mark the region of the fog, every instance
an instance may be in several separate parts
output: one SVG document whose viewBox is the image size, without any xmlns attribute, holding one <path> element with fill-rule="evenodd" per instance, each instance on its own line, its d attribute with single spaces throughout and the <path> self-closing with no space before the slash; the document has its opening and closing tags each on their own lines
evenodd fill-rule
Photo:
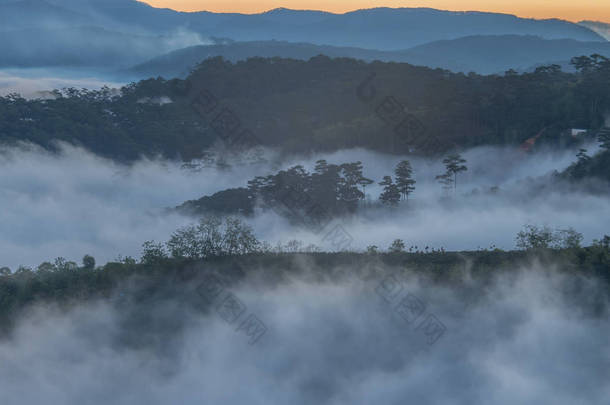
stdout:
<svg viewBox="0 0 610 405">
<path fill-rule="evenodd" d="M 16 93 L 27 99 L 43 99 L 53 97 L 50 92 L 55 89 L 72 88 L 98 90 L 105 86 L 116 89 L 118 89 L 125 84 L 107 73 L 84 70 L 48 69 L 5 69 L 0 71 L 0 96 L 5 96 L 12 93 Z"/>
<path fill-rule="evenodd" d="M 54 154 L 33 146 L 3 147 L 0 154 L 0 228 L 0 265 L 15 268 L 20 265 L 34 266 L 59 256 L 79 262 L 84 254 L 91 254 L 102 264 L 121 255 L 139 258 L 141 244 L 147 240 L 166 241 L 174 229 L 197 220 L 174 213 L 167 213 L 165 209 L 231 187 L 245 187 L 248 180 L 257 175 L 266 175 L 276 168 L 269 163 L 245 162 L 227 169 L 208 164 L 196 170 L 183 169 L 181 163 L 158 159 L 142 160 L 127 166 L 97 157 L 79 148 L 64 145 L 59 153 Z M 395 238 L 403 239 L 406 245 L 451 250 L 487 248 L 493 245 L 506 249 L 514 249 L 514 237 L 524 224 L 546 225 L 556 228 L 572 227 L 583 234 L 585 244 L 608 233 L 610 200 L 606 197 L 563 187 L 545 188 L 550 171 L 566 168 L 575 158 L 575 150 L 549 151 L 528 155 L 512 149 L 484 147 L 463 152 L 469 169 L 458 176 L 458 187 L 454 197 L 443 199 L 443 192 L 433 177 L 443 172 L 442 162 L 411 158 L 417 182 L 413 198 L 396 209 L 378 208 L 374 203 L 379 193 L 379 186 L 367 187 L 368 201 L 356 217 L 336 219 L 319 233 L 289 223 L 273 211 L 259 211 L 256 216 L 246 219 L 253 227 L 258 238 L 274 245 L 296 239 L 326 250 L 348 249 L 363 250 L 371 244 L 385 250 Z M 285 159 L 278 167 L 288 167 L 299 163 L 311 169 L 317 159 L 324 158 L 333 164 L 359 160 L 363 162 L 365 176 L 379 182 L 403 157 L 387 156 L 363 150 L 349 150 L 331 154 Z M 325 234 L 340 224 L 352 238 L 350 246 L 336 246 Z M 497 191 L 490 193 L 490 187 L 498 187 Z"/>
<path fill-rule="evenodd" d="M 229 288 L 247 307 L 244 314 L 255 313 L 268 329 L 252 346 L 237 326 L 239 322 L 229 323 L 214 309 L 204 313 L 182 307 L 176 299 L 146 303 L 144 323 L 134 320 L 130 305 L 115 303 L 114 299 L 79 305 L 65 312 L 52 307 L 38 307 L 22 318 L 10 339 L 0 341 L 0 402 L 6 404 L 167 404 L 171 403 L 190 404 L 402 404 L 406 401 L 430 404 L 468 404 L 479 403 L 508 404 L 606 404 L 610 391 L 610 354 L 607 297 L 592 281 L 562 275 L 533 265 L 498 275 L 493 283 L 484 285 L 472 280 L 447 286 L 432 284 L 411 273 L 376 266 L 374 278 L 343 277 L 337 281 L 311 282 L 308 260 L 295 258 L 304 271 L 275 286 L 257 281 L 257 273 Z M 394 305 L 409 293 L 426 306 L 417 319 L 403 318 Z M 430 313 L 446 328 L 433 343 L 418 325 Z M 393 273 L 404 289 L 395 300 L 387 301 L 379 283 Z M 596 317 L 591 310 L 594 296 L 605 310 Z M 131 332 L 141 344 L 125 343 Z M 133 292 L 126 288 L 120 293 L 123 298 Z M 192 291 L 183 290 L 180 297 L 191 296 Z"/>
</svg>

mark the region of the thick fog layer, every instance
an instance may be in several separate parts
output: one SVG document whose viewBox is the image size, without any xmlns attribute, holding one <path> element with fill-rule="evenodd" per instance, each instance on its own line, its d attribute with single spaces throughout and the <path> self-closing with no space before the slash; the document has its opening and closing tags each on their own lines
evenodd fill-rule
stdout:
<svg viewBox="0 0 610 405">
<path fill-rule="evenodd" d="M 119 89 L 123 84 L 113 80 L 104 78 L 102 74 L 89 71 L 71 71 L 52 69 L 9 69 L 5 70 L 0 70 L 0 96 L 5 96 L 12 93 L 16 93 L 27 99 L 47 98 L 52 97 L 50 92 L 54 89 L 71 88 L 85 88 L 93 90 L 98 90 L 104 86 Z"/>
<path fill-rule="evenodd" d="M 550 151 L 528 154 L 509 148 L 480 147 L 464 152 L 463 156 L 467 161 L 468 170 L 458 175 L 457 191 L 448 193 L 448 200 L 434 176 L 444 173 L 442 162 L 408 157 L 415 169 L 416 189 L 408 202 L 402 202 L 398 209 L 376 208 L 372 204 L 378 197 L 382 189 L 377 183 L 386 175 L 392 175 L 395 165 L 405 157 L 386 156 L 362 150 L 344 151 L 318 157 L 336 163 L 360 160 L 364 165 L 364 176 L 376 181 L 367 188 L 367 202 L 357 217 L 334 220 L 322 233 L 314 234 L 301 228 L 294 237 L 295 230 L 284 226 L 284 221 L 272 213 L 266 213 L 255 220 L 255 229 L 261 229 L 263 239 L 299 239 L 332 250 L 332 245 L 325 233 L 340 225 L 353 241 L 350 246 L 361 250 L 372 244 L 386 249 L 395 238 L 403 239 L 407 246 L 416 246 L 422 251 L 425 247 L 455 250 L 470 250 L 495 246 L 506 249 L 514 248 L 514 237 L 525 224 L 545 225 L 557 228 L 573 228 L 584 234 L 586 244 L 608 232 L 610 220 L 605 213 L 610 212 L 610 202 L 605 195 L 592 195 L 578 189 L 557 186 L 549 187 L 552 173 L 564 169 L 575 160 L 576 150 Z M 297 162 L 312 170 L 314 158 Z M 590 154 L 595 152 L 596 145 L 587 145 Z"/>
<path fill-rule="evenodd" d="M 197 220 L 175 214 L 167 214 L 165 208 L 231 187 L 244 187 L 251 177 L 271 173 L 271 164 L 245 163 L 221 169 L 213 164 L 202 167 L 199 171 L 184 169 L 180 163 L 157 160 L 142 160 L 128 167 L 96 157 L 80 148 L 64 147 L 58 155 L 33 148 L 3 148 L 0 154 L 0 253 L 0 264 L 14 269 L 20 265 L 34 266 L 59 255 L 78 262 L 84 254 L 94 255 L 99 263 L 115 259 L 118 255 L 139 257 L 141 244 L 147 240 L 166 241 L 175 228 Z M 385 250 L 395 238 L 403 239 L 407 246 L 442 248 L 450 250 L 487 248 L 493 245 L 507 249 L 514 248 L 514 237 L 524 224 L 546 225 L 559 228 L 571 227 L 584 234 L 585 244 L 608 233 L 610 202 L 606 197 L 588 194 L 581 191 L 544 187 L 548 179 L 538 177 L 566 167 L 575 159 L 573 150 L 527 155 L 515 150 L 486 147 L 466 151 L 463 155 L 468 161 L 468 171 L 459 175 L 456 195 L 446 200 L 434 176 L 444 172 L 441 161 L 411 159 L 417 182 L 412 198 L 397 209 L 377 208 L 372 203 L 378 198 L 380 187 L 374 184 L 367 188 L 368 201 L 357 217 L 334 220 L 320 234 L 291 224 L 270 210 L 246 220 L 253 226 L 257 237 L 274 245 L 296 239 L 329 250 L 337 249 L 326 236 L 327 231 L 340 224 L 351 236 L 351 249 L 363 249 L 372 244 Z M 300 163 L 311 169 L 317 159 L 324 158 L 333 164 L 359 160 L 363 162 L 365 176 L 379 182 L 383 175 L 390 175 L 401 157 L 385 156 L 362 150 L 352 150 L 306 158 L 293 158 L 282 163 L 281 168 Z"/>
<path fill-rule="evenodd" d="M 388 268 L 376 278 L 365 281 L 353 277 L 336 283 L 307 281 L 307 277 L 294 278 L 275 287 L 251 281 L 232 287 L 230 292 L 246 306 L 243 317 L 253 312 L 267 329 L 253 345 L 239 328 L 239 321 L 228 322 L 216 308 L 204 313 L 183 309 L 174 300 L 145 304 L 147 321 L 138 323 L 129 313 L 129 305 L 114 305 L 112 300 L 79 306 L 66 312 L 41 307 L 24 316 L 11 338 L 0 342 L 0 402 L 4 404 L 176 404 L 401 404 L 408 402 L 435 404 L 606 404 L 610 393 L 610 366 L 609 323 L 607 317 L 592 315 L 589 301 L 600 292 L 593 282 L 556 275 L 539 268 L 517 269 L 483 288 L 475 282 L 449 288 L 421 282 L 417 277 L 396 277 L 404 290 L 392 300 L 378 284 L 389 274 Z M 423 304 L 422 311 L 402 312 L 399 304 L 406 295 Z M 431 314 L 444 333 L 429 334 L 432 329 L 420 326 Z M 130 331 L 141 344 L 128 345 Z M 580 284 L 579 293 L 568 292 L 575 283 Z M 600 303 L 607 308 L 606 297 Z"/>
</svg>

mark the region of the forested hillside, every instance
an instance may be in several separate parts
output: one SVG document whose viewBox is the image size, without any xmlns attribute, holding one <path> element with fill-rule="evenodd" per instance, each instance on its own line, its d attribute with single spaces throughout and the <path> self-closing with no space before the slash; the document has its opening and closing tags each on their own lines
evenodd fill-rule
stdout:
<svg viewBox="0 0 610 405">
<path fill-rule="evenodd" d="M 243 61 L 253 57 L 274 57 L 307 60 L 318 55 L 352 58 L 369 62 L 376 61 L 409 63 L 418 66 L 447 69 L 453 72 L 488 74 L 500 74 L 509 69 L 520 71 L 532 71 L 539 66 L 552 63 L 560 64 L 565 71 L 572 71 L 569 61 L 575 55 L 583 55 L 598 54 L 606 57 L 610 56 L 610 42 L 591 41 L 587 42 L 565 39 L 550 40 L 535 36 L 515 35 L 491 36 L 478 35 L 449 40 L 436 41 L 404 50 L 392 51 L 381 51 L 358 48 L 339 47 L 280 41 L 255 41 L 239 42 L 223 39 L 217 39 L 214 45 L 200 45 L 179 49 L 137 65 L 125 71 L 131 78 L 138 79 L 161 76 L 167 79 L 186 77 L 193 68 L 203 60 L 213 57 L 220 56 L 232 62 Z"/>
<path fill-rule="evenodd" d="M 574 58 L 575 74 L 564 73 L 556 66 L 540 67 L 533 73 L 484 76 L 458 74 L 398 63 L 365 63 L 350 59 L 332 59 L 322 56 L 305 61 L 254 58 L 234 64 L 218 58 L 208 60 L 199 65 L 186 80 L 149 79 L 123 87 L 121 96 L 114 96 L 110 90 L 56 92 L 53 100 L 26 100 L 14 95 L 0 99 L 0 142 L 29 141 L 52 149 L 55 139 L 82 145 L 100 155 L 128 161 L 143 155 L 157 155 L 188 160 L 202 156 L 203 151 L 222 140 L 232 148 L 238 137 L 246 133 L 252 142 L 278 148 L 285 152 L 329 151 L 357 147 L 392 153 L 438 154 L 453 148 L 489 144 L 520 144 L 535 135 L 540 142 L 558 143 L 568 128 L 600 129 L 610 109 L 610 60 L 598 55 Z"/>
<path fill-rule="evenodd" d="M 180 297 L 185 304 L 197 306 L 200 298 L 195 293 L 195 287 L 211 274 L 215 274 L 230 285 L 247 278 L 263 277 L 267 284 L 279 283 L 306 271 L 321 280 L 336 280 L 342 277 L 374 279 L 380 276 L 380 268 L 402 269 L 397 274 L 418 274 L 435 283 L 443 283 L 458 288 L 474 278 L 480 280 L 490 280 L 502 273 L 510 273 L 517 267 L 530 265 L 534 262 L 548 266 L 554 266 L 561 273 L 592 279 L 610 286 L 610 252 L 607 237 L 593 246 L 558 249 L 540 248 L 525 251 L 427 252 L 351 253 L 300 253 L 292 251 L 240 254 L 218 254 L 201 260 L 178 255 L 170 258 L 149 246 L 140 261 L 130 258 L 96 267 L 91 257 L 86 257 L 80 266 L 60 258 L 53 263 L 43 263 L 35 270 L 23 267 L 12 274 L 0 270 L 0 336 L 10 333 L 12 324 L 31 306 L 42 303 L 55 304 L 65 307 L 87 301 L 112 299 L 116 305 L 128 306 L 133 315 L 141 316 L 150 306 Z M 591 303 L 604 302 L 608 297 L 590 297 Z M 301 264 L 307 261 L 307 271 Z"/>
</svg>

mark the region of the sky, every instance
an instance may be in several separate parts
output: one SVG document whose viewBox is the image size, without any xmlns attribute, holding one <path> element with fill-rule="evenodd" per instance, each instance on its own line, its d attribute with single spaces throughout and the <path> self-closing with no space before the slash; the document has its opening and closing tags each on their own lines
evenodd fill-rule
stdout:
<svg viewBox="0 0 610 405">
<path fill-rule="evenodd" d="M 255 13 L 281 7 L 296 9 L 322 10 L 339 13 L 365 8 L 382 7 L 428 7 L 447 10 L 460 11 L 468 11 L 472 10 L 507 13 L 517 15 L 521 17 L 542 18 L 560 18 L 572 21 L 590 20 L 610 22 L 610 1 L 605 0 L 450 0 L 337 0 L 330 2 L 323 0 L 219 0 L 146 0 L 146 2 L 156 7 L 165 7 L 183 11 L 201 11 Z"/>
</svg>

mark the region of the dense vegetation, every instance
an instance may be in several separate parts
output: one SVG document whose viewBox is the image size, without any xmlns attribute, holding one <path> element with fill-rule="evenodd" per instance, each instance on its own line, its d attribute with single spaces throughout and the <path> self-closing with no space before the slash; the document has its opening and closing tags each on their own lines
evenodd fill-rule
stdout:
<svg viewBox="0 0 610 405">
<path fill-rule="evenodd" d="M 596 179 L 604 181 L 610 185 L 610 128 L 605 128 L 598 133 L 598 138 L 600 145 L 600 151 L 592 156 L 589 156 L 586 149 L 581 149 L 577 155 L 577 161 L 565 170 L 561 175 L 561 177 L 576 181 L 581 181 L 585 179 Z"/>
<path fill-rule="evenodd" d="M 265 176 L 257 176 L 247 182 L 247 187 L 223 190 L 210 196 L 204 196 L 196 200 L 190 200 L 177 207 L 178 211 L 193 215 L 225 215 L 230 214 L 252 215 L 256 207 L 265 208 L 272 208 L 287 218 L 313 226 L 320 222 L 333 217 L 354 213 L 365 199 L 366 187 L 376 182 L 363 176 L 363 165 L 361 161 L 339 164 L 330 164 L 325 160 L 318 160 L 312 174 L 299 165 Z M 402 160 L 394 170 L 394 177 L 386 174 L 378 184 L 384 187 L 378 198 L 380 205 L 395 206 L 402 201 L 406 201 L 416 188 L 413 168 L 408 160 Z M 456 190 L 458 173 L 467 171 L 466 161 L 458 154 L 452 154 L 443 160 L 447 171 L 435 177 L 445 191 Z"/>
<path fill-rule="evenodd" d="M 520 74 L 510 71 L 503 75 L 486 76 L 458 74 L 400 63 L 366 63 L 347 58 L 331 59 L 320 55 L 308 61 L 254 58 L 234 64 L 218 58 L 206 60 L 197 67 L 186 80 L 150 79 L 124 87 L 121 96 L 116 96 L 108 89 L 97 91 L 80 91 L 73 89 L 55 93 L 56 100 L 29 101 L 14 95 L 0 98 L 0 142 L 29 141 L 53 149 L 55 139 L 82 145 L 98 154 L 120 160 L 132 160 L 142 155 L 157 155 L 188 160 L 201 157 L 204 150 L 223 140 L 230 145 L 237 135 L 247 130 L 256 143 L 279 148 L 286 152 L 304 152 L 356 147 L 392 153 L 420 152 L 430 154 L 442 153 L 454 148 L 485 144 L 519 144 L 537 135 L 538 142 L 573 142 L 572 137 L 563 133 L 569 128 L 601 129 L 610 108 L 610 61 L 601 55 L 573 59 L 577 74 L 564 73 L 558 66 L 539 67 L 535 72 Z M 207 103 L 201 106 L 202 93 Z"/>
<path fill-rule="evenodd" d="M 558 249 L 544 247 L 508 252 L 499 250 L 468 252 L 446 252 L 442 251 L 409 253 L 401 251 L 358 253 L 349 252 L 335 253 L 297 253 L 281 250 L 232 255 L 226 254 L 212 255 L 203 259 L 181 256 L 154 255 L 149 244 L 140 262 L 130 258 L 96 267 L 86 257 L 81 266 L 59 259 L 54 264 L 44 263 L 35 271 L 23 267 L 13 274 L 5 271 L 0 277 L 0 324 L 2 333 L 10 333 L 11 327 L 22 312 L 36 303 L 56 304 L 63 308 L 78 302 L 111 299 L 125 311 L 131 310 L 124 303 L 142 305 L 137 313 L 152 315 L 153 305 L 161 305 L 165 300 L 178 298 L 190 305 L 196 305 L 195 289 L 205 275 L 216 274 L 230 284 L 255 273 L 271 284 L 304 272 L 302 256 L 307 256 L 307 267 L 319 279 L 336 279 L 350 274 L 362 278 L 376 277 L 380 268 L 393 268 L 403 272 L 417 272 L 435 282 L 459 284 L 472 277 L 485 280 L 504 272 L 513 272 L 521 266 L 527 266 L 533 262 L 546 266 L 556 267 L 562 272 L 588 277 L 593 277 L 606 284 L 606 291 L 610 292 L 610 238 L 606 237 L 589 248 L 573 247 Z M 137 333 L 146 333 L 143 325 Z M 474 291 L 471 299 L 481 294 Z M 152 318 L 151 327 L 156 323 Z"/>
</svg>

